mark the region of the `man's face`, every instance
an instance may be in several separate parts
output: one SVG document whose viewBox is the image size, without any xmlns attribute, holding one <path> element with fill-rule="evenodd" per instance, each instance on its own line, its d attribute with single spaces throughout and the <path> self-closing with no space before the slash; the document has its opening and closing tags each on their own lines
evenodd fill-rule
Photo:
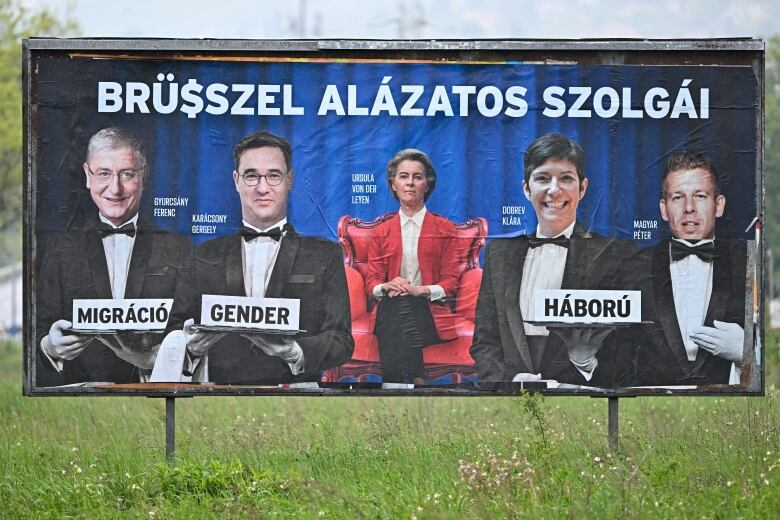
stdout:
<svg viewBox="0 0 780 520">
<path fill-rule="evenodd" d="M 660 209 L 663 220 L 668 222 L 674 238 L 693 240 L 714 238 L 714 234 L 716 219 L 722 216 L 725 208 L 726 198 L 722 195 L 715 195 L 712 174 L 701 167 L 689 170 L 680 170 L 670 173 L 666 180 L 666 197 L 660 201 Z"/>
<path fill-rule="evenodd" d="M 404 160 L 399 163 L 392 184 L 392 188 L 398 197 L 401 205 L 414 209 L 421 209 L 424 203 L 425 194 L 428 186 L 425 167 L 421 162 L 414 160 Z"/>
<path fill-rule="evenodd" d="M 581 186 L 575 165 L 566 160 L 550 159 L 532 171 L 528 181 L 524 183 L 524 192 L 526 197 L 533 205 L 539 225 L 540 231 L 545 236 L 554 237 L 559 235 L 575 221 L 577 205 L 585 194 L 588 183 L 587 179 L 583 179 Z"/>
<path fill-rule="evenodd" d="M 280 149 L 273 147 L 263 147 L 246 150 L 241 156 L 238 171 L 233 172 L 234 182 L 241 201 L 243 219 L 251 225 L 261 229 L 265 229 L 273 225 L 286 216 L 286 208 L 289 192 L 293 183 L 293 171 L 288 171 L 284 155 Z M 274 186 L 269 184 L 266 175 L 277 176 L 282 175 L 281 184 Z M 250 179 L 250 183 L 258 180 L 258 176 L 262 176 L 257 184 L 253 186 L 247 186 L 246 179 Z"/>
<path fill-rule="evenodd" d="M 86 177 L 86 186 L 89 190 L 92 199 L 103 216 L 116 226 L 122 225 L 137 214 L 143 189 L 144 176 L 141 170 L 141 164 L 135 152 L 129 148 L 104 148 L 92 154 L 83 165 Z M 131 172 L 135 172 L 134 179 L 122 179 L 122 177 L 133 176 Z"/>
</svg>

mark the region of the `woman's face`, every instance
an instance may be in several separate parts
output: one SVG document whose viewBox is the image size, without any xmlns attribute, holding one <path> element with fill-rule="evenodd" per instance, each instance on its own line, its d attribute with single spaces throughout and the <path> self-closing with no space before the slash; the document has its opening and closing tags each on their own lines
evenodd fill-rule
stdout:
<svg viewBox="0 0 780 520">
<path fill-rule="evenodd" d="M 425 195 L 428 185 L 426 176 L 425 167 L 421 162 L 414 160 L 404 160 L 399 163 L 392 184 L 392 188 L 398 197 L 399 201 L 403 206 L 421 209 L 424 203 Z"/>
<path fill-rule="evenodd" d="M 549 237 L 556 237 L 576 220 L 576 210 L 579 202 L 585 194 L 588 183 L 587 178 L 580 181 L 576 166 L 568 160 L 550 159 L 532 171 L 529 179 L 524 185 L 524 192 L 526 197 L 532 204 L 536 213 L 541 233 Z"/>
</svg>

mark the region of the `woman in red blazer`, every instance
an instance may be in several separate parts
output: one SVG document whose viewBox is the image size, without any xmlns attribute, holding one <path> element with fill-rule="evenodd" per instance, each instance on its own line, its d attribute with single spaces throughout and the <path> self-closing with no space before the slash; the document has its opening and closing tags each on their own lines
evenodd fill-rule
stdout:
<svg viewBox="0 0 780 520">
<path fill-rule="evenodd" d="M 454 241 L 455 229 L 452 222 L 427 210 L 424 205 L 436 185 L 436 172 L 428 156 L 419 150 L 408 149 L 398 152 L 389 162 L 387 168 L 388 184 L 393 195 L 400 204 L 399 213 L 377 227 L 374 231 L 369 251 L 368 262 L 369 272 L 366 285 L 369 296 L 380 300 L 375 331 L 377 337 L 384 382 L 424 384 L 425 374 L 422 355 L 422 347 L 456 338 L 455 316 L 443 299 L 453 296 L 459 279 L 458 262 Z"/>
</svg>

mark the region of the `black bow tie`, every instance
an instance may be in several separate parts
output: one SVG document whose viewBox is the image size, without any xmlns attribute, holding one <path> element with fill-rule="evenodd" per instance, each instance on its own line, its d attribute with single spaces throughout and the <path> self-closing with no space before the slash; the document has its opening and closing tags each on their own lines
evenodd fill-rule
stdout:
<svg viewBox="0 0 780 520">
<path fill-rule="evenodd" d="M 278 242 L 281 238 L 284 232 L 286 232 L 288 228 L 287 223 L 282 227 L 277 227 L 264 231 L 259 231 L 247 226 L 242 226 L 240 233 L 244 240 L 248 242 L 256 239 L 260 237 L 267 237 Z"/>
<path fill-rule="evenodd" d="M 673 239 L 670 243 L 670 253 L 672 261 L 675 262 L 683 259 L 690 255 L 694 255 L 705 262 L 712 262 L 716 255 L 714 243 L 710 242 L 697 246 L 689 246 Z"/>
<path fill-rule="evenodd" d="M 563 235 L 553 238 L 541 238 L 534 235 L 528 237 L 529 244 L 530 248 L 534 248 L 542 246 L 548 244 L 556 245 L 561 247 L 568 248 L 569 246 L 569 239 Z"/>
<path fill-rule="evenodd" d="M 116 228 L 106 223 L 101 223 L 98 229 L 102 239 L 111 235 L 120 234 L 124 234 L 130 237 L 134 237 L 136 233 L 136 229 L 134 224 L 131 222 L 120 227 Z"/>
</svg>

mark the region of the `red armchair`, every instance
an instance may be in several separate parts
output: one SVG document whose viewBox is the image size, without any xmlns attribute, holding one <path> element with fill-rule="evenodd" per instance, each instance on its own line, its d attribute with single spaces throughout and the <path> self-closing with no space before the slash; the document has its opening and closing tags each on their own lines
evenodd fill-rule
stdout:
<svg viewBox="0 0 780 520">
<path fill-rule="evenodd" d="M 368 222 L 348 216 L 343 216 L 338 223 L 339 242 L 344 251 L 344 260 L 350 296 L 353 337 L 355 341 L 355 348 L 351 361 L 340 367 L 326 371 L 322 380 L 333 382 L 378 382 L 381 377 L 377 339 L 374 332 L 377 309 L 372 300 L 366 296 L 365 280 L 368 272 L 367 262 L 369 243 L 375 227 L 392 217 L 395 213 L 388 213 Z M 474 329 L 476 303 L 482 275 L 479 259 L 480 250 L 484 247 L 487 234 L 487 221 L 479 217 L 456 225 L 456 248 L 460 269 L 460 278 L 457 292 L 451 304 L 458 318 L 458 336 L 455 340 L 426 347 L 422 353 L 429 381 L 444 383 L 458 383 L 475 378 L 474 362 L 469 353 Z"/>
</svg>

